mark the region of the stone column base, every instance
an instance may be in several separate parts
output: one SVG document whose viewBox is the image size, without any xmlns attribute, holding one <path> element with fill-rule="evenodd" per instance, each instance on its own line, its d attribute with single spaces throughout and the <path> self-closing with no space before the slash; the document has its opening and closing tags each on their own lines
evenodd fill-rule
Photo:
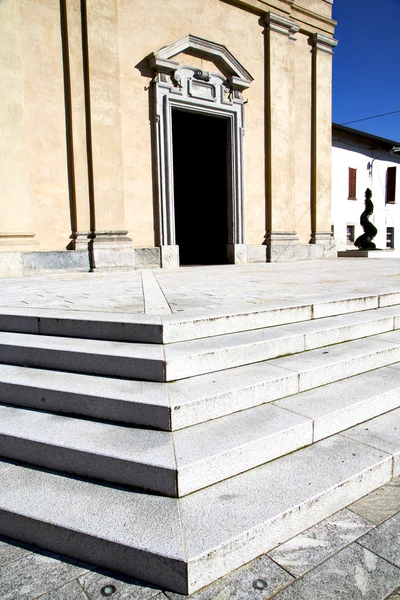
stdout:
<svg viewBox="0 0 400 600">
<path fill-rule="evenodd" d="M 282 262 L 298 260 L 304 260 L 308 258 L 308 251 L 299 241 L 296 232 L 271 232 L 266 236 L 267 256 L 267 262 Z"/>
<path fill-rule="evenodd" d="M 229 263 L 234 264 L 240 264 L 247 263 L 248 261 L 247 249 L 247 245 L 243 244 L 227 244 L 227 258 Z"/>
<path fill-rule="evenodd" d="M 133 268 L 134 264 L 134 251 L 131 239 L 127 237 L 127 231 L 121 230 L 115 231 L 81 232 L 72 235 L 72 241 L 71 245 L 74 250 L 88 250 L 89 254 L 90 270 L 101 269 Z"/>
<path fill-rule="evenodd" d="M 179 267 L 179 246 L 175 245 L 163 245 L 160 247 L 161 261 L 161 268 L 175 267 Z"/>
<path fill-rule="evenodd" d="M 332 258 L 337 256 L 336 245 L 335 240 L 332 236 L 330 232 L 313 232 L 311 236 L 310 244 L 321 245 L 323 246 L 323 258 Z"/>
</svg>

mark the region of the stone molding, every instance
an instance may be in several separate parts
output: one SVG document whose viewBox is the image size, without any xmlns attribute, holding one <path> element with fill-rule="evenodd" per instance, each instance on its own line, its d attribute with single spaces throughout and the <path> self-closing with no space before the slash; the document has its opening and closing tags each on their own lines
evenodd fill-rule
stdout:
<svg viewBox="0 0 400 600">
<path fill-rule="evenodd" d="M 179 246 L 175 245 L 161 245 L 160 250 L 160 260 L 162 268 L 175 267 L 179 267 Z"/>
<path fill-rule="evenodd" d="M 131 238 L 127 237 L 128 230 L 111 230 L 109 231 L 83 232 L 75 232 L 70 236 L 74 243 L 74 250 L 82 250 L 87 249 L 89 242 L 94 243 L 98 246 L 103 246 L 107 247 L 114 246 L 120 247 L 122 246 L 132 247 L 132 242 Z"/>
<path fill-rule="evenodd" d="M 179 67 L 179 63 L 168 59 L 153 56 L 149 61 L 150 67 L 154 70 L 159 73 L 163 73 L 170 74 L 175 72 Z"/>
<path fill-rule="evenodd" d="M 176 257 L 171 255 L 171 249 L 176 248 L 175 221 L 173 154 L 172 141 L 172 113 L 176 109 L 202 113 L 227 119 L 231 144 L 229 155 L 229 176 L 230 202 L 228 208 L 228 244 L 237 245 L 244 245 L 244 209 L 243 172 L 244 100 L 241 92 L 249 86 L 253 78 L 223 45 L 189 35 L 152 54 L 147 58 L 155 73 L 151 88 L 153 112 L 152 124 L 153 128 L 153 151 L 155 159 L 155 176 L 158 184 L 156 190 L 158 206 L 158 238 L 157 243 L 161 248 L 161 266 L 177 266 L 179 262 L 179 252 Z M 195 50 L 210 61 L 218 57 L 226 74 L 202 72 L 199 69 L 186 64 L 176 67 L 176 63 L 169 58 L 187 49 Z M 158 64 L 162 70 L 158 71 Z M 235 260 L 236 252 L 232 256 Z"/>
<path fill-rule="evenodd" d="M 160 72 L 166 72 L 159 69 L 169 69 L 168 72 L 174 71 L 178 69 L 179 63 L 169 60 L 174 56 L 182 52 L 189 50 L 193 50 L 205 57 L 218 60 L 223 63 L 224 69 L 229 75 L 239 79 L 248 84 L 244 87 L 249 87 L 253 78 L 251 75 L 230 52 L 226 47 L 220 44 L 189 34 L 155 52 L 148 57 L 149 63 L 151 68 Z"/>
<path fill-rule="evenodd" d="M 127 230 L 112 230 L 108 231 L 84 232 L 75 232 L 70 236 L 72 240 L 71 246 L 73 250 L 84 250 L 88 251 L 90 270 L 93 271 L 97 269 L 133 268 L 134 264 L 134 253 L 132 241 L 127 235 Z"/>
<path fill-rule="evenodd" d="M 333 54 L 333 48 L 337 47 L 338 41 L 334 39 L 319 33 L 315 33 L 309 38 L 309 42 L 313 49 L 314 50 L 320 50 L 329 54 Z"/>
<path fill-rule="evenodd" d="M 230 0 L 230 3 L 244 10 L 262 15 L 270 10 L 274 12 L 276 11 L 300 24 L 301 32 L 310 34 L 317 29 L 322 32 L 329 34 L 333 34 L 336 23 L 332 18 L 319 13 L 314 10 L 305 8 L 299 4 L 294 0 Z M 333 0 L 320 0 L 328 4 L 332 5 Z"/>
<path fill-rule="evenodd" d="M 334 241 L 332 237 L 331 232 L 323 232 L 317 231 L 319 232 L 313 232 L 311 238 L 310 243 L 330 245 L 330 244 L 334 243 Z"/>
<path fill-rule="evenodd" d="M 270 12 L 265 13 L 263 18 L 266 29 L 272 31 L 288 36 L 290 40 L 291 39 L 295 39 L 293 36 L 300 30 L 299 26 L 289 19 L 280 15 L 276 13 Z"/>
<path fill-rule="evenodd" d="M 17 231 L 15 232 L 0 232 L 0 245 L 1 249 L 7 251 L 8 248 L 14 250 L 16 246 L 20 246 L 22 248 L 28 247 L 34 249 L 38 247 L 38 241 L 34 239 L 36 234 L 33 232 L 25 232 Z"/>
<path fill-rule="evenodd" d="M 243 264 L 248 262 L 248 254 L 247 245 L 243 244 L 227 244 L 227 256 L 230 263 L 235 264 Z"/>
<path fill-rule="evenodd" d="M 268 245 L 285 244 L 299 244 L 299 239 L 296 232 L 269 232 L 266 237 L 266 241 Z"/>
</svg>

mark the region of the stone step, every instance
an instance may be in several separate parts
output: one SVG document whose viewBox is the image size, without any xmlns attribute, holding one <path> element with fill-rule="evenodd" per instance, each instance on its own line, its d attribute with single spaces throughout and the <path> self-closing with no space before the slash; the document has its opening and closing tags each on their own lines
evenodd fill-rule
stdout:
<svg viewBox="0 0 400 600">
<path fill-rule="evenodd" d="M 313 296 L 301 302 L 285 301 L 268 302 L 268 308 L 257 306 L 250 308 L 249 304 L 237 305 L 234 311 L 216 308 L 205 310 L 201 309 L 161 316 L 142 314 L 79 311 L 54 309 L 0 307 L 0 331 L 107 340 L 116 341 L 165 344 L 257 329 L 321 318 L 392 306 L 400 303 L 400 292 L 389 292 L 382 294 L 333 294 L 329 297 L 317 298 Z"/>
<path fill-rule="evenodd" d="M 165 497 L 96 484 L 36 468 L 30 468 L 7 462 L 0 463 L 0 533 L 54 551 L 135 577 L 183 594 L 192 593 L 218 578 L 287 540 L 389 481 L 393 472 L 393 454 L 341 435 L 336 435 L 247 472 L 179 499 Z"/>
<path fill-rule="evenodd" d="M 84 339 L 4 332 L 0 332 L 0 363 L 84 373 L 123 378 L 161 381 L 165 380 L 165 367 L 162 345 L 101 341 Z"/>
<path fill-rule="evenodd" d="M 170 400 L 172 429 L 177 429 L 201 422 L 205 416 L 210 419 L 289 396 L 398 362 L 400 358 L 400 332 L 396 331 L 387 334 L 372 336 L 366 339 L 354 340 L 319 349 L 311 350 L 292 356 L 283 357 L 265 362 L 175 382 L 168 384 Z"/>
<path fill-rule="evenodd" d="M 9 404 L 68 414 L 75 414 L 93 418 L 167 430 L 176 430 L 214 419 L 289 396 L 349 377 L 398 362 L 400 358 L 400 335 L 399 330 L 361 340 L 355 340 L 320 349 L 312 350 L 290 357 L 284 357 L 165 384 L 156 382 L 134 381 L 6 365 L 0 365 L 0 401 Z"/>
<path fill-rule="evenodd" d="M 400 407 L 400 363 L 395 364 L 358 375 L 282 399 L 276 401 L 272 404 L 313 420 L 313 442 L 318 441 L 370 419 Z"/>
<path fill-rule="evenodd" d="M 172 433 L 71 418 L 53 414 L 0 405 L 0 456 L 76 475 L 148 490 L 169 496 L 182 496 L 228 478 L 312 443 L 312 420 L 268 404 Z"/>
<path fill-rule="evenodd" d="M 57 413 L 77 415 L 97 419 L 167 430 L 171 430 L 171 412 L 166 383 L 121 379 L 42 369 L 2 364 L 0 368 L 0 401 L 12 405 L 49 411 Z"/>
<path fill-rule="evenodd" d="M 315 321 L 266 328 L 165 345 L 130 343 L 93 340 L 6 332 L 0 332 L 0 362 L 27 366 L 117 377 L 155 381 L 172 381 L 268 360 L 280 356 L 299 353 L 305 350 L 392 330 L 395 326 L 397 311 L 388 314 L 388 308 L 326 318 Z"/>
<path fill-rule="evenodd" d="M 164 349 L 166 364 L 166 380 L 171 381 L 234 367 L 268 360 L 274 357 L 298 353 L 307 350 L 373 335 L 382 332 L 388 332 L 394 329 L 395 316 L 376 310 L 361 313 L 349 314 L 312 321 L 240 333 L 166 345 Z"/>
<path fill-rule="evenodd" d="M 73 474 L 146 489 L 170 496 L 183 496 L 258 466 L 400 406 L 400 364 L 385 367 L 289 397 L 171 433 L 72 418 L 47 413 L 0 405 L 0 456 Z"/>
<path fill-rule="evenodd" d="M 313 350 L 292 356 L 287 356 L 269 361 L 270 365 L 293 371 L 298 375 L 299 392 L 315 388 L 371 370 L 400 361 L 400 330 L 391 332 L 372 336 L 368 338 L 357 340 Z"/>
</svg>

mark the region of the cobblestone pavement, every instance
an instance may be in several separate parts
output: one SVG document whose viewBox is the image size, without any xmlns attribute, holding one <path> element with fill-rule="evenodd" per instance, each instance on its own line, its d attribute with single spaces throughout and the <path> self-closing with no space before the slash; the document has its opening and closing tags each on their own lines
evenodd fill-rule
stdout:
<svg viewBox="0 0 400 600">
<path fill-rule="evenodd" d="M 169 269 L 64 274 L 56 273 L 40 276 L 0 280 L 0 307 L 11 307 L 53 309 L 71 311 L 92 311 L 134 313 L 166 313 L 219 310 L 231 312 L 244 308 L 270 307 L 273 303 L 290 301 L 309 302 L 341 295 L 374 294 L 380 289 L 387 291 L 400 290 L 400 259 L 345 259 L 282 263 L 173 268 Z"/>
<path fill-rule="evenodd" d="M 191 600 L 303 600 L 400 600 L 400 481 L 400 477 L 271 551 L 191 596 Z M 158 589 L 101 569 L 4 538 L 0 538 L 0 600 L 100 600 L 108 596 L 114 600 L 185 600 L 185 596 Z"/>
</svg>

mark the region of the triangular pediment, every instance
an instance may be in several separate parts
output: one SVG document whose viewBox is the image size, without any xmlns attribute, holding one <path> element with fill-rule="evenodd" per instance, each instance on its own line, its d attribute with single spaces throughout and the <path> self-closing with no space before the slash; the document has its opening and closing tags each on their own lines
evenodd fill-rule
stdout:
<svg viewBox="0 0 400 600">
<path fill-rule="evenodd" d="M 149 59 L 150 65 L 155 70 L 166 69 L 170 71 L 176 70 L 179 66 L 178 62 L 173 58 L 182 53 L 196 56 L 204 58 L 214 63 L 223 74 L 230 78 L 239 79 L 243 84 L 243 88 L 248 87 L 253 79 L 251 75 L 241 64 L 225 46 L 190 34 L 164 47 L 150 55 Z"/>
</svg>

